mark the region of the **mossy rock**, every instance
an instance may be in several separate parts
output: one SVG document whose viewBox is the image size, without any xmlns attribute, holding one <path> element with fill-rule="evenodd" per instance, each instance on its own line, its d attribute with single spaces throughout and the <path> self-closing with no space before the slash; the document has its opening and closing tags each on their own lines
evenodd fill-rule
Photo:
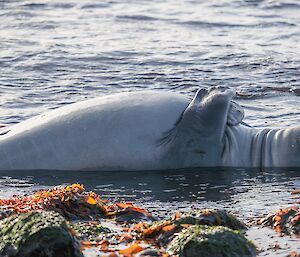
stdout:
<svg viewBox="0 0 300 257">
<path fill-rule="evenodd" d="M 208 209 L 200 209 L 202 210 L 197 210 L 189 212 L 183 214 L 181 218 L 180 218 L 173 223 L 178 224 L 187 224 L 198 225 L 219 226 L 223 226 L 236 230 L 245 229 L 247 228 L 245 224 L 241 221 L 239 220 L 233 215 L 229 213 L 224 210 Z"/>
<path fill-rule="evenodd" d="M 101 240 L 105 238 L 107 234 L 112 233 L 110 229 L 103 226 L 102 226 L 100 222 L 92 221 L 93 222 L 83 221 L 78 221 L 73 223 L 69 223 L 70 228 L 72 228 L 76 232 L 78 237 L 82 240 L 89 241 L 97 241 L 97 239 Z"/>
<path fill-rule="evenodd" d="M 152 233 L 150 234 L 148 233 L 146 237 L 152 238 L 158 236 L 157 240 L 161 245 L 165 245 L 169 243 L 173 239 L 175 235 L 183 229 L 184 225 L 197 225 L 218 226 L 222 226 L 227 227 L 234 230 L 243 230 L 247 228 L 247 227 L 243 222 L 239 220 L 233 215 L 229 213 L 224 210 L 208 209 L 203 209 L 199 210 L 195 210 L 181 214 L 181 217 L 175 220 L 171 218 L 164 220 L 153 222 L 150 227 L 150 231 L 152 228 Z M 169 232 L 165 233 L 160 228 L 162 224 L 167 223 L 165 222 L 169 222 L 170 226 L 172 223 L 175 227 L 171 234 Z"/>
<path fill-rule="evenodd" d="M 178 254 L 182 257 L 247 257 L 251 257 L 256 255 L 256 249 L 253 243 L 249 241 L 238 231 L 232 230 L 228 228 L 219 226 L 212 226 L 214 227 L 199 225 L 195 225 L 183 231 L 175 238 L 172 241 L 169 245 L 168 250 L 173 254 Z"/>
<path fill-rule="evenodd" d="M 0 221 L 0 257 L 4 256 L 9 257 L 57 257 L 55 256 L 64 257 L 81 257 L 83 256 L 79 249 L 79 243 L 70 232 L 65 220 L 60 214 L 53 212 L 28 212 L 30 213 L 14 214 Z"/>
</svg>

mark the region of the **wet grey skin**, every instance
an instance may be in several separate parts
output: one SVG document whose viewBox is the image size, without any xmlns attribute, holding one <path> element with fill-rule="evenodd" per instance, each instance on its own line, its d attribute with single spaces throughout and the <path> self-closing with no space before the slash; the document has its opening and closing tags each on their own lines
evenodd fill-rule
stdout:
<svg viewBox="0 0 300 257">
<path fill-rule="evenodd" d="M 37 170 L 42 169 L 53 170 L 155 170 L 197 167 L 300 167 L 300 126 L 286 129 L 266 129 L 258 130 L 243 122 L 244 114 L 243 108 L 233 101 L 235 91 L 225 87 L 214 87 L 209 90 L 199 89 L 192 100 L 181 94 L 171 92 L 143 91 L 116 94 L 97 98 L 65 106 L 48 112 L 8 128 L 3 129 L 0 138 L 0 170 Z"/>
</svg>

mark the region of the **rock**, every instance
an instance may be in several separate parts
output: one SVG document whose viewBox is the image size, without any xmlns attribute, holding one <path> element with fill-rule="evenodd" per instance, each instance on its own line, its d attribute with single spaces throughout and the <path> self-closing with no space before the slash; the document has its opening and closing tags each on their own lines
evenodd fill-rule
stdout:
<svg viewBox="0 0 300 257">
<path fill-rule="evenodd" d="M 161 252 L 159 250 L 155 249 L 147 249 L 143 251 L 138 254 L 138 257 L 153 257 L 158 256 L 156 257 L 162 256 Z"/>
<path fill-rule="evenodd" d="M 229 213 L 224 210 L 206 209 L 203 209 L 184 213 L 177 217 L 171 218 L 164 220 L 153 222 L 143 233 L 143 238 L 156 238 L 160 245 L 167 245 L 182 229 L 187 227 L 190 225 L 197 225 L 218 226 L 222 226 L 227 227 L 231 229 L 237 230 L 246 229 L 246 225 L 241 221 L 239 220 L 233 215 Z"/>
<path fill-rule="evenodd" d="M 146 222 L 150 222 L 155 221 L 155 218 L 148 212 L 144 209 L 136 207 L 128 207 L 116 213 L 116 221 L 119 222 L 131 223 Z"/>
<path fill-rule="evenodd" d="M 224 210 L 206 209 L 202 209 L 200 210 L 199 210 L 188 212 L 184 214 L 178 219 L 173 223 L 178 224 L 189 224 L 198 225 L 219 226 L 224 226 L 234 230 L 246 229 L 247 228 L 245 224 L 241 221 L 239 220 L 233 215 L 229 213 Z"/>
<path fill-rule="evenodd" d="M 27 212 L 29 213 L 14 214 L 0 221 L 0 257 L 4 256 L 9 257 L 84 257 L 79 249 L 79 244 L 75 237 L 71 234 L 64 218 L 60 214 L 53 212 Z"/>
<path fill-rule="evenodd" d="M 106 238 L 108 234 L 112 232 L 109 228 L 102 226 L 100 221 L 76 221 L 78 222 L 71 223 L 69 224 L 70 228 L 74 229 L 76 231 L 77 235 L 80 239 L 80 240 L 89 241 L 98 241 L 102 240 Z"/>
<path fill-rule="evenodd" d="M 172 241 L 168 246 L 168 250 L 173 254 L 178 254 L 183 257 L 250 257 L 256 255 L 256 250 L 255 246 L 242 235 L 239 231 L 235 231 L 225 227 L 217 226 L 212 227 L 200 225 L 194 225 L 183 231 L 176 237 Z"/>
</svg>

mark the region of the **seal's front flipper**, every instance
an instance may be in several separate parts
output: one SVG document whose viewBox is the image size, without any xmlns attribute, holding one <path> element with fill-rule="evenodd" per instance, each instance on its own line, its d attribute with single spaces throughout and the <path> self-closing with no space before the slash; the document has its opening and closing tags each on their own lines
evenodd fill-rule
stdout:
<svg viewBox="0 0 300 257">
<path fill-rule="evenodd" d="M 225 128 L 227 121 L 228 113 L 231 103 L 231 101 L 235 94 L 234 90 L 222 87 L 219 87 L 208 90 L 204 89 L 199 89 L 190 103 L 184 111 L 180 118 L 173 128 L 165 133 L 163 138 L 159 142 L 164 144 L 168 144 L 175 141 L 178 141 L 178 138 L 184 139 L 194 138 L 188 143 L 199 141 L 199 138 L 204 139 L 208 139 L 212 137 L 222 138 L 224 133 Z M 232 117 L 232 121 L 234 124 L 234 120 Z"/>
<path fill-rule="evenodd" d="M 223 87 L 217 87 L 209 90 L 203 89 L 199 89 L 195 95 L 193 99 L 184 112 L 182 118 L 181 122 L 187 124 L 196 129 L 202 133 L 208 133 L 206 134 L 217 133 L 223 131 L 227 121 L 228 112 L 230 108 L 231 101 L 235 95 L 235 90 Z M 232 115 L 232 121 L 234 124 L 234 117 L 237 115 Z"/>
<path fill-rule="evenodd" d="M 166 132 L 159 142 L 160 146 L 164 145 L 164 149 L 168 149 L 166 159 L 174 158 L 174 156 L 179 156 L 177 161 L 181 167 L 217 166 L 221 165 L 221 159 L 223 148 L 224 135 L 228 117 L 228 112 L 230 108 L 232 99 L 235 95 L 235 91 L 227 88 L 219 88 L 221 87 L 209 90 L 203 89 L 199 89 L 190 103 L 184 111 L 178 121 L 172 129 Z"/>
</svg>

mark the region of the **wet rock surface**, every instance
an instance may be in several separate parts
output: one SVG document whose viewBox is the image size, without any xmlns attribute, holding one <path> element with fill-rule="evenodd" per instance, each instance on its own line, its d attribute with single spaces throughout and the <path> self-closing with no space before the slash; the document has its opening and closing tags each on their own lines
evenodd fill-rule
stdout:
<svg viewBox="0 0 300 257">
<path fill-rule="evenodd" d="M 233 215 L 224 210 L 210 209 L 202 209 L 184 213 L 177 212 L 174 216 L 167 219 L 157 221 L 147 210 L 136 206 L 132 203 L 120 202 L 111 202 L 102 198 L 93 192 L 86 192 L 82 184 L 75 184 L 65 187 L 55 187 L 46 191 L 39 191 L 30 196 L 14 196 L 11 200 L 0 199 L 1 210 L 6 214 L 2 218 L 0 225 L 0 234 L 3 238 L 0 249 L 3 256 L 22 256 L 26 257 L 45 256 L 74 256 L 72 257 L 83 256 L 81 252 L 94 247 L 101 254 L 105 256 L 112 253 L 118 256 L 161 256 L 165 257 L 188 252 L 183 256 L 200 256 L 194 254 L 200 249 L 205 253 L 214 253 L 213 251 L 221 250 L 220 254 L 226 251 L 227 256 L 233 256 L 237 253 L 241 256 L 249 256 L 250 250 L 255 249 L 242 234 L 230 229 L 246 229 L 246 226 Z M 204 241 L 208 244 L 198 244 L 197 240 Z M 224 244 L 219 245 L 215 244 L 222 239 Z M 168 249 L 172 249 L 173 253 L 169 254 Z M 193 242 L 193 249 L 188 246 Z M 186 246 L 182 241 L 189 242 Z M 80 241 L 79 245 L 76 237 Z"/>
<path fill-rule="evenodd" d="M 191 211 L 177 212 L 171 217 L 167 215 L 158 220 L 147 210 L 137 206 L 131 202 L 118 202 L 111 199 L 104 199 L 99 195 L 93 192 L 86 192 L 82 184 L 74 184 L 69 186 L 62 186 L 36 192 L 32 195 L 18 196 L 16 195 L 9 199 L 0 199 L 0 239 L 0 256 L 48 256 L 83 256 L 82 252 L 87 256 L 98 254 L 100 256 L 159 256 L 163 257 L 174 256 L 212 256 L 216 257 L 221 256 L 256 256 L 256 247 L 243 235 L 254 228 L 248 229 L 245 224 L 228 211 L 216 209 L 195 209 Z M 297 206 L 289 209 L 283 209 L 260 220 L 261 224 L 272 227 L 283 234 L 299 234 L 299 210 Z M 256 229 L 268 229 L 257 225 Z M 277 243 L 274 249 L 280 249 Z"/>
<path fill-rule="evenodd" d="M 172 254 L 179 254 L 179 256 L 190 257 L 207 257 L 211 256 L 218 257 L 227 257 L 256 256 L 256 249 L 254 245 L 243 236 L 240 232 L 232 230 L 228 228 L 220 226 L 212 226 L 214 227 L 199 225 L 194 225 L 183 231 L 179 235 L 173 239 L 168 248 Z"/>
<path fill-rule="evenodd" d="M 79 242 L 77 240 L 71 233 L 64 218 L 58 213 L 45 211 L 47 212 L 33 212 L 14 214 L 0 221 L 0 256 L 13 257 L 54 257 L 58 256 L 63 257 L 81 257 L 83 256 L 80 250 Z"/>
<path fill-rule="evenodd" d="M 176 224 L 187 224 L 200 225 L 219 226 L 223 226 L 227 227 L 231 229 L 245 229 L 247 228 L 245 224 L 241 221 L 237 219 L 234 215 L 224 210 L 210 209 L 201 209 L 203 210 L 199 210 L 188 212 L 182 215 L 182 217 L 177 220 L 176 219 Z"/>
<path fill-rule="evenodd" d="M 76 221 L 78 222 L 69 223 L 69 227 L 74 230 L 78 238 L 82 239 L 80 240 L 99 241 L 105 239 L 106 235 L 106 234 L 111 233 L 111 230 L 101 225 L 101 222 L 95 221 L 89 221 L 91 222 L 85 221 Z"/>
<path fill-rule="evenodd" d="M 175 217 L 165 220 L 154 222 L 147 228 L 143 232 L 143 236 L 146 238 L 156 238 L 161 245 L 166 245 L 180 232 L 185 228 L 195 225 L 220 226 L 229 227 L 227 228 L 238 230 L 245 230 L 247 227 L 243 222 L 238 219 L 232 214 L 224 210 L 210 209 L 200 209 L 184 213 L 179 213 L 175 214 Z"/>
</svg>

